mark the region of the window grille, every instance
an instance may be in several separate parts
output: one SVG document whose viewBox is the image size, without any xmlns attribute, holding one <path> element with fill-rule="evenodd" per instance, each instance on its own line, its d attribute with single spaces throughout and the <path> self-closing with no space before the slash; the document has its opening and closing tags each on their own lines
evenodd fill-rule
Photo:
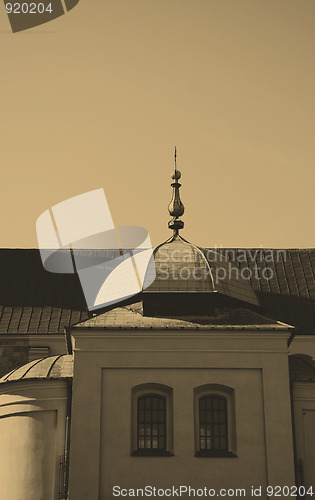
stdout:
<svg viewBox="0 0 315 500">
<path fill-rule="evenodd" d="M 209 396 L 200 397 L 199 402 L 199 443 L 201 451 L 205 451 L 228 450 L 227 411 L 227 402 L 226 398 L 216 395 L 207 395 Z"/>
<path fill-rule="evenodd" d="M 162 396 L 154 394 L 155 395 L 145 395 L 138 398 L 137 407 L 137 450 L 166 450 L 166 398 Z"/>
</svg>

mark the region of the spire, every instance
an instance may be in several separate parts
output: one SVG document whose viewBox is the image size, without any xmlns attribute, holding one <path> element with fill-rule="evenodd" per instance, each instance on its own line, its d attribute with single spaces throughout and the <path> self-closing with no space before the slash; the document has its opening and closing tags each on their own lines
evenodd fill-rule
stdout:
<svg viewBox="0 0 315 500">
<path fill-rule="evenodd" d="M 168 207 L 169 213 L 173 218 L 168 224 L 168 227 L 173 230 L 175 236 L 177 235 L 180 229 L 184 228 L 184 223 L 179 217 L 183 215 L 184 211 L 184 206 L 181 201 L 179 191 L 181 185 L 178 181 L 181 177 L 181 172 L 177 168 L 176 159 L 177 161 L 177 151 L 175 146 L 175 156 L 174 154 L 175 169 L 172 175 L 172 179 L 175 181 L 171 185 L 173 189 L 172 199 Z"/>
</svg>

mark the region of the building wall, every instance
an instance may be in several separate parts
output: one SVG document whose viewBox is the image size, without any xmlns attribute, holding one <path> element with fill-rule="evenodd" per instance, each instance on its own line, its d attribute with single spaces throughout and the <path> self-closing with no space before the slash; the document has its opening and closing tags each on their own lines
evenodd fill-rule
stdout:
<svg viewBox="0 0 315 500">
<path fill-rule="evenodd" d="M 0 378 L 14 369 L 27 363 L 28 361 L 28 341 L 25 339 L 19 339 L 15 340 L 11 339 L 7 339 L 2 337 L 0 340 Z"/>
<path fill-rule="evenodd" d="M 284 330 L 276 331 L 167 331 L 73 330 L 74 346 L 74 383 L 73 390 L 70 475 L 70 499 L 103 500 L 114 498 L 112 489 L 115 484 L 124 487 L 144 487 L 147 483 L 158 487 L 185 484 L 197 487 L 245 488 L 249 493 L 251 486 L 294 485 L 294 468 L 290 403 L 287 342 L 290 333 Z M 174 457 L 131 457 L 131 388 L 138 384 L 150 382 L 161 383 L 173 387 L 174 429 Z M 224 384 L 235 390 L 237 458 L 194 457 L 193 387 L 210 383 Z"/>
<path fill-rule="evenodd" d="M 293 406 L 295 433 L 296 453 L 297 484 L 307 488 L 312 487 L 315 493 L 315 382 L 305 381 L 295 381 L 293 387 L 292 395 L 293 401 Z"/>
<path fill-rule="evenodd" d="M 1 498 L 13 500 L 54 500 L 65 498 L 62 494 L 62 487 L 64 480 L 64 472 L 61 464 L 65 451 L 66 422 L 68 398 L 68 387 L 66 382 L 61 380 L 24 380 L 20 382 L 9 382 L 0 384 L 0 472 Z"/>
<path fill-rule="evenodd" d="M 66 348 L 65 337 L 63 334 L 55 335 L 33 335 L 22 334 L 18 335 L 2 335 L 0 339 L 0 378 L 16 368 L 25 364 L 32 360 L 53 355 L 66 354 Z"/>
<path fill-rule="evenodd" d="M 167 488 L 173 485 L 189 485 L 197 489 L 205 486 L 218 489 L 223 487 L 228 488 L 249 487 L 249 477 L 254 484 L 266 486 L 267 475 L 266 464 L 266 451 L 264 421 L 262 369 L 253 369 L 161 368 L 134 369 L 126 368 L 110 369 L 102 369 L 101 436 L 100 461 L 100 482 L 101 498 L 111 498 L 114 485 L 119 485 L 123 488 L 140 488 L 147 484 L 162 488 Z M 173 387 L 174 429 L 174 457 L 131 457 L 130 434 L 137 429 L 130 430 L 131 402 L 131 391 L 133 386 L 152 381 Z M 225 385 L 235 390 L 236 430 L 236 450 L 237 458 L 229 457 L 195 457 L 194 400 L 194 388 L 208 383 Z"/>
</svg>

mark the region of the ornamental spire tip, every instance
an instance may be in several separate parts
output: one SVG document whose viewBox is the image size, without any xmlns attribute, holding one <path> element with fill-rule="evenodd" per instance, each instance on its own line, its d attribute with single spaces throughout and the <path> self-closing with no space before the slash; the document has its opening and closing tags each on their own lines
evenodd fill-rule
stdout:
<svg viewBox="0 0 315 500">
<path fill-rule="evenodd" d="M 177 168 L 177 150 L 175 145 L 175 152 L 174 157 L 175 169 L 172 174 L 172 178 L 174 181 L 171 185 L 173 189 L 172 199 L 168 207 L 169 213 L 173 218 L 168 224 L 168 227 L 173 230 L 174 235 L 178 235 L 179 230 L 184 227 L 184 222 L 180 220 L 180 216 L 182 216 L 184 212 L 184 206 L 181 201 L 179 191 L 181 184 L 178 182 L 181 177 L 181 172 Z"/>
</svg>

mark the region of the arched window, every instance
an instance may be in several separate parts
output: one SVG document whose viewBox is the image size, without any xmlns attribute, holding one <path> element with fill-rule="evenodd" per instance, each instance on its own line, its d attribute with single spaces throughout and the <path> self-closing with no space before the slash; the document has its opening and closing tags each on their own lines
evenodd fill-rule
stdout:
<svg viewBox="0 0 315 500">
<path fill-rule="evenodd" d="M 173 447 L 173 427 L 172 404 L 172 388 L 160 384 L 150 383 L 137 386 L 132 389 L 132 421 L 131 444 L 131 454 L 135 456 L 141 456 L 172 455 Z"/>
<path fill-rule="evenodd" d="M 234 390 L 229 387 L 217 384 L 208 384 L 197 388 L 194 390 L 195 406 L 195 440 L 196 456 L 236 456 L 235 406 L 234 403 Z"/>
</svg>

